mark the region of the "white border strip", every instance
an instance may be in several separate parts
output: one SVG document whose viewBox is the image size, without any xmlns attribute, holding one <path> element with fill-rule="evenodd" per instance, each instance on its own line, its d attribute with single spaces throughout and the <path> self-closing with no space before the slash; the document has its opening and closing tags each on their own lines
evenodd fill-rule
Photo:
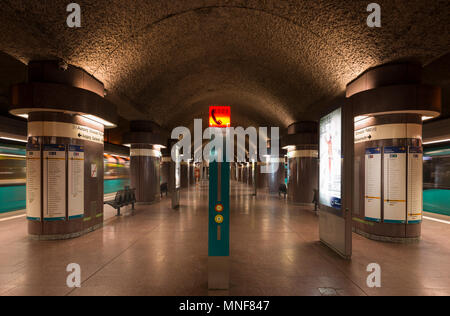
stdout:
<svg viewBox="0 0 450 316">
<path fill-rule="evenodd" d="M 450 224 L 450 221 L 447 221 L 438 219 L 425 216 L 423 216 L 423 219 L 425 219 L 433 221 L 442 223 L 446 224 Z"/>
<path fill-rule="evenodd" d="M 104 143 L 104 132 L 88 127 L 75 124 L 62 122 L 57 122 L 38 121 L 34 122 L 28 122 L 28 137 L 60 137 L 76 139 L 102 144 Z"/>
<path fill-rule="evenodd" d="M 26 214 L 24 214 L 22 215 L 14 216 L 1 219 L 0 218 L 0 222 L 3 222 L 19 218 L 26 217 Z"/>
<path fill-rule="evenodd" d="M 418 124 L 406 123 L 401 124 L 386 124 L 371 126 L 355 130 L 354 139 L 355 144 L 360 143 L 371 141 L 389 139 L 402 139 L 406 138 L 417 139 L 422 139 L 422 125 Z"/>
<path fill-rule="evenodd" d="M 142 156 L 145 157 L 153 157 L 160 158 L 162 154 L 161 153 L 160 151 L 151 149 L 130 149 L 130 157 Z"/>
</svg>

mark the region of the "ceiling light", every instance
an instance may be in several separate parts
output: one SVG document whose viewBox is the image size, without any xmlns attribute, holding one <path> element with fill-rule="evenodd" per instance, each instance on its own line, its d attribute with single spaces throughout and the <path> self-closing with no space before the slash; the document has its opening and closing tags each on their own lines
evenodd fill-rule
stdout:
<svg viewBox="0 0 450 316">
<path fill-rule="evenodd" d="M 369 116 L 356 116 L 354 119 L 354 121 L 355 123 L 363 120 L 369 118 Z"/>
<path fill-rule="evenodd" d="M 429 120 L 435 118 L 431 116 L 422 116 L 422 121 L 424 121 Z"/>
<path fill-rule="evenodd" d="M 116 125 L 103 119 L 93 115 L 83 115 L 83 117 L 91 120 L 101 124 L 107 127 L 115 127 Z"/>
<path fill-rule="evenodd" d="M 18 116 L 28 120 L 29 116 L 29 114 L 18 114 Z"/>
</svg>

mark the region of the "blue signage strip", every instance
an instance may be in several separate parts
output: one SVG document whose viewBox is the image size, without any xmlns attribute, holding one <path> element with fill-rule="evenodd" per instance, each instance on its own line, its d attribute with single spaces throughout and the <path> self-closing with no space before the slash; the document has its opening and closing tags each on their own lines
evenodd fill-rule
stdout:
<svg viewBox="0 0 450 316">
<path fill-rule="evenodd" d="M 402 146 L 398 147 L 384 147 L 384 153 L 387 154 L 392 154 L 407 153 L 406 148 L 405 146 Z"/>
<path fill-rule="evenodd" d="M 84 146 L 73 145 L 69 145 L 69 149 L 68 147 L 69 152 L 84 152 Z"/>
<path fill-rule="evenodd" d="M 366 155 L 382 154 L 381 153 L 381 148 L 377 147 L 378 148 L 366 148 Z"/>
<path fill-rule="evenodd" d="M 64 221 L 67 219 L 64 217 L 57 217 L 53 218 L 44 218 L 44 221 L 49 222 L 60 221 Z"/>
<path fill-rule="evenodd" d="M 45 144 L 47 145 L 44 145 L 44 151 L 55 152 L 59 151 L 61 152 L 66 150 L 66 149 L 65 145 Z"/>
<path fill-rule="evenodd" d="M 26 147 L 26 150 L 29 151 L 40 151 L 41 147 L 40 144 L 38 144 L 28 143 Z"/>
<path fill-rule="evenodd" d="M 209 194 L 209 219 L 208 252 L 209 256 L 229 256 L 230 254 L 229 248 L 230 212 L 229 205 L 230 183 L 230 163 L 228 162 L 217 163 L 213 161 L 210 165 Z"/>
</svg>

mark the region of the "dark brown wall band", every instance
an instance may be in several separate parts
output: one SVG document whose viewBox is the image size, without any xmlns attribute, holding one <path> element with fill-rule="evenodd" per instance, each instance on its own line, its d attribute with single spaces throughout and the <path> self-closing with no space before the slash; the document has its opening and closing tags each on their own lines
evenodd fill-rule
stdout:
<svg viewBox="0 0 450 316">
<path fill-rule="evenodd" d="M 78 88 L 61 84 L 47 83 L 35 83 L 24 83 L 13 86 L 11 92 L 11 102 L 12 106 L 10 112 L 14 114 L 18 112 L 23 112 L 24 109 L 32 111 L 41 110 L 57 112 L 64 111 L 94 115 L 114 124 L 117 124 L 118 118 L 116 112 L 116 106 L 93 92 Z"/>
<path fill-rule="evenodd" d="M 354 107 L 354 116 L 369 115 L 375 115 L 393 113 L 420 113 L 427 116 L 437 117 L 441 111 L 441 90 L 439 87 L 424 85 L 397 85 L 395 86 L 387 86 L 365 91 L 354 95 L 350 99 Z"/>
</svg>

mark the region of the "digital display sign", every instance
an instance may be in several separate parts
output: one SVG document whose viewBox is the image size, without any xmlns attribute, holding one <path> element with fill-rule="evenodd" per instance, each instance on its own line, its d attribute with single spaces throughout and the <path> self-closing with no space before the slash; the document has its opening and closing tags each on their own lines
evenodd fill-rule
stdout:
<svg viewBox="0 0 450 316">
<path fill-rule="evenodd" d="M 342 109 L 337 109 L 320 120 L 320 191 L 320 198 L 319 200 L 321 204 L 335 209 L 341 209 L 341 177 L 342 169 L 341 156 L 342 144 L 341 140 L 342 128 Z"/>
<path fill-rule="evenodd" d="M 229 106 L 210 106 L 209 111 L 209 127 L 224 128 L 230 127 L 231 125 L 231 107 Z"/>
</svg>

